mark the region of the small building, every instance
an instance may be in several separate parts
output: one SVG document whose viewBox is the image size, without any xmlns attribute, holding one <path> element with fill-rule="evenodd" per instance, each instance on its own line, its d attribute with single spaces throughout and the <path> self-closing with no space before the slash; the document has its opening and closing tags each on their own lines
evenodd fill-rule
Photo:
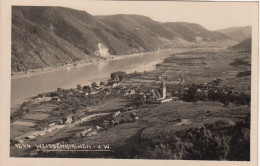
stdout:
<svg viewBox="0 0 260 166">
<path fill-rule="evenodd" d="M 90 137 L 97 134 L 97 132 L 98 131 L 94 130 L 88 133 L 87 134 L 86 136 Z"/>
<path fill-rule="evenodd" d="M 92 95 L 93 94 L 99 93 L 98 92 L 96 89 L 92 88 L 89 93 L 90 94 Z"/>
<path fill-rule="evenodd" d="M 172 98 L 168 98 L 170 99 L 166 99 L 160 100 L 160 103 L 164 103 L 172 101 Z"/>
<path fill-rule="evenodd" d="M 80 136 L 84 136 L 90 132 L 94 130 L 91 128 L 87 128 L 89 129 L 86 129 L 81 132 L 80 131 Z"/>
<path fill-rule="evenodd" d="M 125 91 L 124 96 L 129 96 L 130 95 L 127 91 L 126 93 Z"/>
<path fill-rule="evenodd" d="M 129 94 L 131 95 L 135 94 L 135 90 L 130 90 Z"/>
<path fill-rule="evenodd" d="M 60 98 L 58 97 L 52 97 L 51 101 L 58 102 L 60 102 Z"/>
<path fill-rule="evenodd" d="M 77 91 L 82 94 L 85 92 L 82 90 Z"/>
<path fill-rule="evenodd" d="M 29 135 L 24 138 L 26 139 L 33 139 L 37 137 L 34 135 Z"/>
<path fill-rule="evenodd" d="M 118 112 L 114 113 L 112 117 L 114 118 L 118 117 L 121 113 L 120 111 L 116 111 Z"/>
<path fill-rule="evenodd" d="M 72 116 L 68 116 L 62 119 L 64 125 L 65 124 L 69 124 L 73 122 L 73 120 Z"/>
<path fill-rule="evenodd" d="M 149 96 L 148 95 L 148 100 L 153 101 L 157 100 L 157 99 L 161 97 L 157 95 L 160 93 L 156 93 L 156 91 L 152 89 L 150 92 L 151 92 Z"/>
<path fill-rule="evenodd" d="M 112 84 L 112 87 L 116 87 L 120 84 L 116 82 Z"/>
</svg>

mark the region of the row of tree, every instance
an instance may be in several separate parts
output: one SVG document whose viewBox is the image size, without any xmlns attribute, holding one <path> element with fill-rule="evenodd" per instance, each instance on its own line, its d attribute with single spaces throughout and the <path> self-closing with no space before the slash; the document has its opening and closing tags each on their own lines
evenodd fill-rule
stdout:
<svg viewBox="0 0 260 166">
<path fill-rule="evenodd" d="M 250 104 L 251 100 L 251 96 L 247 94 L 243 93 L 233 93 L 235 92 L 231 89 L 223 89 L 216 87 L 211 87 L 209 90 L 205 91 L 202 89 L 199 90 L 199 86 L 194 84 L 188 89 L 188 90 L 183 93 L 182 100 L 188 102 L 194 102 L 206 100 L 217 101 L 219 101 L 225 104 L 229 104 L 232 103 L 242 105 L 246 105 Z"/>
</svg>

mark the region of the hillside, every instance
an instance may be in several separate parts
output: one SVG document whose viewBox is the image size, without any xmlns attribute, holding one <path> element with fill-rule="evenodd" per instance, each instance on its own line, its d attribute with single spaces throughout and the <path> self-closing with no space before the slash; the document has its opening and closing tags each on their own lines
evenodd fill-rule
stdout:
<svg viewBox="0 0 260 166">
<path fill-rule="evenodd" d="M 213 32 L 206 29 L 198 24 L 182 22 L 171 22 L 163 23 L 155 21 L 148 17 L 137 15 L 111 15 L 109 16 L 97 16 L 97 18 L 101 20 L 115 29 L 119 32 L 124 32 L 125 30 L 129 31 L 133 31 L 145 38 L 143 39 L 149 41 L 149 37 L 151 38 L 155 37 L 160 38 L 165 38 L 169 40 L 179 40 L 177 41 L 183 40 L 189 42 L 194 42 L 205 41 L 203 42 L 222 40 L 227 40 L 230 38 L 218 32 Z"/>
<path fill-rule="evenodd" d="M 218 32 L 228 36 L 234 40 L 240 42 L 249 38 L 252 36 L 252 27 L 250 26 L 245 26 L 243 27 L 233 27 L 225 29 L 218 30 L 215 32 Z"/>
<path fill-rule="evenodd" d="M 148 17 L 136 15 L 93 16 L 84 11 L 75 10 L 61 7 L 20 7 L 16 6 L 12 8 L 12 71 L 15 72 L 42 68 L 59 66 L 78 61 L 83 60 L 90 62 L 92 57 L 106 56 L 110 54 L 115 55 L 123 55 L 156 50 L 162 48 L 176 47 L 180 45 L 185 45 L 188 43 L 198 44 L 208 42 L 225 41 L 230 38 L 220 33 L 210 31 L 197 24 L 193 24 L 180 22 L 178 23 L 163 23 L 157 22 Z"/>
<path fill-rule="evenodd" d="M 110 53 L 125 53 L 129 50 L 127 45 L 114 36 L 121 36 L 86 12 L 78 11 L 66 8 L 42 7 L 13 7 L 12 24 L 12 71 L 20 71 L 56 65 L 65 64 L 89 58 L 89 55 L 97 55 L 98 43 L 102 43 L 106 45 L 110 46 Z M 110 39 L 110 45 L 108 45 L 108 39 Z"/>
<path fill-rule="evenodd" d="M 247 39 L 231 47 L 230 49 L 237 50 L 246 51 L 251 52 L 252 39 L 250 38 Z"/>
</svg>

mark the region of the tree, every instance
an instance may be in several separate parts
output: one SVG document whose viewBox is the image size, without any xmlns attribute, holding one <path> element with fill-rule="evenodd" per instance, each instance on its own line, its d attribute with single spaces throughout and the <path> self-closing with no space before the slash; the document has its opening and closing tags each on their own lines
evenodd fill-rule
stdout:
<svg viewBox="0 0 260 166">
<path fill-rule="evenodd" d="M 83 89 L 82 88 L 82 87 L 79 83 L 77 86 L 78 91 L 79 90 Z"/>
<path fill-rule="evenodd" d="M 105 85 L 105 82 L 101 81 L 100 84 L 100 86 Z"/>
<path fill-rule="evenodd" d="M 97 84 L 96 82 L 92 82 L 91 87 L 94 88 L 98 85 Z"/>
<path fill-rule="evenodd" d="M 90 86 L 87 85 L 83 87 L 83 90 L 90 90 Z"/>
<path fill-rule="evenodd" d="M 117 81 L 121 81 L 125 79 L 126 75 L 126 73 L 122 71 L 119 71 L 111 73 L 110 77 L 111 77 L 112 80 Z"/>
<path fill-rule="evenodd" d="M 197 88 L 195 84 L 192 84 L 191 86 L 185 94 L 184 92 L 183 99 L 184 101 L 191 102 L 197 102 L 198 96 L 197 92 Z"/>
</svg>

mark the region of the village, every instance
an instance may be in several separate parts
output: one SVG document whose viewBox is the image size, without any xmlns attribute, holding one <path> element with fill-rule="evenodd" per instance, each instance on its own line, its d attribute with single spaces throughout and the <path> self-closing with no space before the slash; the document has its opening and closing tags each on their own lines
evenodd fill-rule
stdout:
<svg viewBox="0 0 260 166">
<path fill-rule="evenodd" d="M 143 104 L 156 105 L 167 102 L 176 101 L 194 102 L 201 101 L 219 101 L 223 103 L 223 107 L 235 107 L 238 105 L 246 105 L 250 103 L 250 97 L 237 91 L 230 87 L 222 87 L 221 85 L 222 79 L 216 79 L 210 82 L 202 84 L 193 84 L 179 87 L 179 89 L 168 87 L 166 85 L 163 77 L 158 76 L 154 83 L 148 83 L 136 82 L 133 75 L 128 75 L 122 71 L 121 71 L 111 73 L 111 79 L 106 82 L 101 81 L 99 85 L 95 82 L 90 85 L 82 86 L 77 84 L 77 88 L 71 89 L 63 89 L 59 88 L 53 92 L 43 93 L 36 96 L 30 101 L 23 104 L 18 112 L 20 114 L 13 116 L 13 120 L 17 119 L 30 111 L 30 105 L 46 105 L 51 104 L 57 106 L 52 110 L 48 120 L 45 119 L 35 125 L 36 131 L 29 132 L 14 138 L 12 143 L 22 143 L 26 140 L 32 140 L 39 136 L 42 136 L 56 129 L 60 130 L 60 129 L 69 125 L 70 127 L 86 123 L 87 121 L 95 119 L 98 121 L 96 125 L 86 128 L 80 132 L 76 133 L 75 137 L 90 137 L 97 134 L 99 132 L 119 124 L 133 122 L 138 120 L 138 112 L 131 113 L 127 118 L 117 118 L 120 114 L 137 108 Z M 118 109 L 111 109 L 107 108 L 99 110 L 91 111 L 91 109 L 85 109 L 90 106 L 96 109 L 95 107 L 100 107 L 100 103 L 105 103 L 114 98 L 122 98 L 131 102 Z M 159 85 L 155 83 L 159 81 Z M 135 75 L 141 75 L 141 73 Z M 101 122 L 100 119 L 104 119 Z"/>
<path fill-rule="evenodd" d="M 100 126 L 95 126 L 96 130 L 89 128 L 78 134 L 85 136 L 86 135 L 90 136 L 94 134 L 99 130 L 105 129 L 112 125 L 112 126 L 124 122 L 124 119 L 120 121 L 116 120 L 117 116 L 122 113 L 134 109 L 144 102 L 158 104 L 171 101 L 173 99 L 168 94 L 166 90 L 166 86 L 163 78 L 160 78 L 161 84 L 159 88 L 155 89 L 150 89 L 150 87 L 144 88 L 142 84 L 132 82 L 130 78 L 127 78 L 125 72 L 120 71 L 111 73 L 111 79 L 107 82 L 100 82 L 99 86 L 94 81 L 91 86 L 86 85 L 86 86 L 77 85 L 77 88 L 68 90 L 59 88 L 53 92 L 43 93 L 33 97 L 31 101 L 25 102 L 17 112 L 18 114 L 14 114 L 10 119 L 14 121 L 30 111 L 30 105 L 36 105 L 41 106 L 50 104 L 58 106 L 51 113 L 52 116 L 46 120 L 41 121 L 40 123 L 36 124 L 35 128 L 41 131 L 35 131 L 24 134 L 15 138 L 19 142 L 24 142 L 24 139 L 33 139 L 41 135 L 41 136 L 53 130 L 62 128 L 66 125 L 71 124 L 76 125 L 88 121 L 90 116 L 111 115 L 113 116 L 104 120 Z M 122 109 L 99 111 L 86 111 L 85 107 L 98 105 L 100 102 L 104 102 L 113 98 L 124 98 L 132 102 Z M 138 117 L 134 112 L 130 118 L 125 121 L 134 121 L 138 119 Z M 79 111 L 83 109 L 85 111 Z"/>
</svg>

